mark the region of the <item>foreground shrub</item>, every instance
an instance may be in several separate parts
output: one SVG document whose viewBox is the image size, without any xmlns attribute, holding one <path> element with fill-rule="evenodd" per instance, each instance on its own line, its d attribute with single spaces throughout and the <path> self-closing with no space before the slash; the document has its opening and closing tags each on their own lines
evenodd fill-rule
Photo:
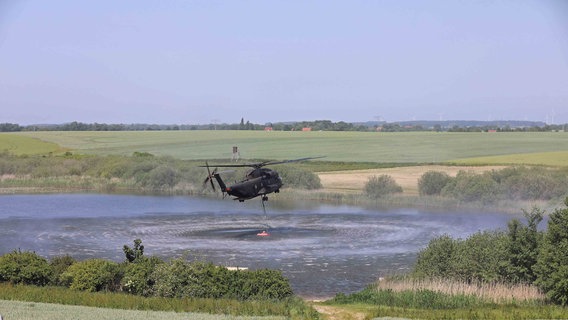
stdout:
<svg viewBox="0 0 568 320">
<path fill-rule="evenodd" d="M 82 290 L 91 292 L 102 291 L 118 291 L 121 276 L 119 264 L 101 259 L 90 259 L 84 261 L 78 262 L 70 266 L 61 276 L 62 282 L 68 285 L 72 289 Z"/>
<path fill-rule="evenodd" d="M 75 259 L 68 255 L 60 256 L 52 258 L 49 264 L 52 271 L 52 276 L 50 282 L 51 285 L 65 285 L 65 284 L 61 277 L 67 270 L 70 266 L 77 262 Z"/>
<path fill-rule="evenodd" d="M 293 293 L 289 283 L 288 279 L 284 278 L 281 272 L 276 270 L 262 269 L 263 270 L 241 272 L 240 276 L 244 276 L 246 280 L 244 282 L 242 288 L 238 288 L 242 296 L 238 298 L 245 299 L 263 299 L 280 300 L 292 296 Z"/>
<path fill-rule="evenodd" d="M 454 263 L 457 252 L 458 241 L 451 238 L 450 236 L 445 235 L 431 240 L 426 248 L 422 249 L 418 254 L 417 260 L 414 267 L 414 275 L 420 278 L 450 278 L 454 277 Z"/>
<path fill-rule="evenodd" d="M 281 272 L 272 270 L 244 271 L 233 271 L 226 268 L 203 262 L 189 262 L 179 259 L 175 259 L 168 263 L 157 265 L 149 280 L 152 284 L 153 295 L 164 297 L 190 298 L 236 298 L 241 300 L 254 299 L 275 299 L 280 300 L 292 295 L 292 291 L 287 279 L 282 276 Z"/>
<path fill-rule="evenodd" d="M 51 269 L 47 260 L 41 257 L 34 252 L 22 252 L 16 250 L 0 257 L 0 281 L 9 281 L 10 283 L 19 284 L 46 285 L 50 280 L 52 273 Z"/>
<path fill-rule="evenodd" d="M 502 275 L 502 267 L 508 263 L 507 240 L 506 236 L 503 232 L 495 231 L 477 232 L 464 240 L 459 239 L 457 240 L 452 239 L 448 236 L 444 236 L 431 240 L 427 247 L 419 252 L 413 272 L 415 276 L 433 278 L 444 278 L 471 283 L 474 282 L 485 282 L 506 281 L 506 275 Z"/>
<path fill-rule="evenodd" d="M 366 195 L 372 198 L 379 198 L 395 193 L 401 193 L 403 190 L 401 186 L 397 184 L 395 180 L 391 176 L 387 175 L 382 175 L 378 176 L 374 176 L 370 177 L 365 185 L 364 190 Z"/>
<path fill-rule="evenodd" d="M 127 263 L 124 268 L 124 275 L 121 281 L 121 286 L 123 291 L 136 295 L 149 296 L 152 294 L 152 289 L 154 282 L 150 277 L 158 265 L 163 264 L 162 260 L 156 257 L 139 257 L 135 263 Z"/>
<path fill-rule="evenodd" d="M 557 209 L 550 215 L 548 223 L 548 229 L 545 235 L 538 260 L 535 269 L 537 277 L 536 282 L 553 302 L 566 306 L 568 303 L 568 208 Z M 568 198 L 565 198 L 565 205 L 568 206 Z"/>
</svg>

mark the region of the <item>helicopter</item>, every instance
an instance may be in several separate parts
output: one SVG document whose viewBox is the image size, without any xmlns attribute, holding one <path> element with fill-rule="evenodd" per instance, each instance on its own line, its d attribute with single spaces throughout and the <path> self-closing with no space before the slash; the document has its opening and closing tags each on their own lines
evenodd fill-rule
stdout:
<svg viewBox="0 0 568 320">
<path fill-rule="evenodd" d="M 245 164 L 237 164 L 215 165 L 216 168 L 211 172 L 210 165 L 206 162 L 205 166 L 199 167 L 207 167 L 208 175 L 202 184 L 206 185 L 209 181 L 212 188 L 215 192 L 214 178 L 216 180 L 224 196 L 227 194 L 240 202 L 258 197 L 260 196 L 264 208 L 264 202 L 268 201 L 268 194 L 273 193 L 279 193 L 280 189 L 283 185 L 282 179 L 276 170 L 265 168 L 265 166 L 294 162 L 306 161 L 311 159 L 324 158 L 322 157 L 307 157 L 292 160 L 272 161 L 268 161 Z M 248 167 L 252 168 L 245 176 L 243 180 L 227 186 L 220 176 L 221 172 L 217 172 L 217 167 Z"/>
</svg>

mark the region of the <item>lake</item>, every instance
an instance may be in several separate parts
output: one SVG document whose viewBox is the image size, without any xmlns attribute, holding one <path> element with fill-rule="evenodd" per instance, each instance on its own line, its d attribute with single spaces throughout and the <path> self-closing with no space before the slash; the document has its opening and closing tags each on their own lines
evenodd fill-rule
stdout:
<svg viewBox="0 0 568 320">
<path fill-rule="evenodd" d="M 216 264 L 254 269 L 264 268 L 279 269 L 290 281 L 295 293 L 309 298 L 322 298 L 334 296 L 338 292 L 350 293 L 361 289 L 379 277 L 409 270 L 414 262 L 418 251 L 427 245 L 430 239 L 444 234 L 464 238 L 477 231 L 491 229 L 505 229 L 509 220 L 516 216 L 502 213 L 475 213 L 456 210 L 448 212 L 431 212 L 414 209 L 374 210 L 351 206 L 338 206 L 307 202 L 288 203 L 271 200 L 267 203 L 267 215 L 263 213 L 260 201 L 253 200 L 242 203 L 227 199 L 212 199 L 183 196 L 154 196 L 87 194 L 51 194 L 47 195 L 0 195 L 0 255 L 17 249 L 34 251 L 47 258 L 67 254 L 79 259 L 98 257 L 120 262 L 125 260 L 122 250 L 123 245 L 133 246 L 133 239 L 141 238 L 145 249 L 145 255 L 155 255 L 166 259 L 177 257 L 210 261 Z M 270 233 L 268 237 L 257 236 L 264 230 Z"/>
</svg>

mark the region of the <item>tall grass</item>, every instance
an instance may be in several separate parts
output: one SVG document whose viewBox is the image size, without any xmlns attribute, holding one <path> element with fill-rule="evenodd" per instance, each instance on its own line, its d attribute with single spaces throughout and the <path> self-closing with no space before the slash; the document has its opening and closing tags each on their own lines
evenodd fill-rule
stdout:
<svg viewBox="0 0 568 320">
<path fill-rule="evenodd" d="M 443 279 L 416 279 L 408 277 L 402 278 L 391 278 L 382 280 L 377 282 L 376 290 L 380 291 L 387 290 L 391 290 L 397 292 L 429 290 L 429 291 L 442 293 L 453 296 L 474 296 L 486 301 L 501 304 L 521 302 L 538 303 L 545 303 L 546 297 L 537 287 L 525 284 L 517 284 L 513 285 L 500 283 L 470 283 L 454 281 Z"/>
<path fill-rule="evenodd" d="M 453 283 L 441 280 L 419 281 L 403 278 L 394 278 L 380 281 L 377 285 L 372 285 L 361 291 L 350 295 L 339 294 L 333 299 L 324 304 L 357 306 L 365 309 L 369 318 L 378 317 L 394 317 L 428 319 L 568 319 L 568 308 L 546 303 L 546 299 L 535 289 L 529 286 L 483 285 L 479 284 Z"/>
<path fill-rule="evenodd" d="M 0 300 L 12 300 L 86 306 L 117 309 L 187 312 L 194 312 L 216 314 L 256 316 L 284 316 L 293 319 L 318 319 L 318 313 L 297 297 L 290 298 L 281 301 L 265 300 L 254 300 L 240 301 L 232 299 L 184 299 L 153 297 L 148 298 L 127 294 L 98 292 L 94 293 L 79 291 L 58 287 L 41 287 L 18 285 L 12 285 L 5 283 L 0 283 Z"/>
<path fill-rule="evenodd" d="M 55 304 L 46 304 L 46 303 L 11 301 L 0 300 L 0 314 L 6 319 L 23 319 L 46 320 L 74 319 L 89 320 L 110 319 L 133 320 L 147 319 L 160 320 L 180 320 L 184 319 L 203 320 L 282 320 L 287 319 L 283 316 L 244 316 L 216 315 L 200 313 L 191 313 L 167 311 L 155 311 L 125 310 L 102 308 L 79 306 L 70 306 Z"/>
</svg>

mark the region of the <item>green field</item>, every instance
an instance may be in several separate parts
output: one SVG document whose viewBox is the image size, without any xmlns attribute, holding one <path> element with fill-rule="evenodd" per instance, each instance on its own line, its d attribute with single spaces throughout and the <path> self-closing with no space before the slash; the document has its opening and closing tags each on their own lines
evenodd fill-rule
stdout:
<svg viewBox="0 0 568 320">
<path fill-rule="evenodd" d="M 39 138 L 28 137 L 24 136 L 9 134 L 0 134 L 0 152 L 8 152 L 17 155 L 26 155 L 45 154 L 61 152 L 64 150 L 56 143 L 48 142 Z"/>
<path fill-rule="evenodd" d="M 28 152 L 39 153 L 43 148 L 33 149 L 31 139 L 20 140 L 24 137 L 39 139 L 72 151 L 76 153 L 95 154 L 113 154 L 130 155 L 135 151 L 167 156 L 182 159 L 231 159 L 232 146 L 238 146 L 242 159 L 289 159 L 313 156 L 325 156 L 327 161 L 401 163 L 443 163 L 476 164 L 530 164 L 562 166 L 568 163 L 568 134 L 562 132 L 520 133 L 445 133 L 423 132 L 389 133 L 363 132 L 274 132 L 252 131 L 141 131 L 119 132 L 89 132 L 33 132 L 7 133 L 0 134 L 0 150 L 14 150 L 19 154 Z"/>
</svg>

